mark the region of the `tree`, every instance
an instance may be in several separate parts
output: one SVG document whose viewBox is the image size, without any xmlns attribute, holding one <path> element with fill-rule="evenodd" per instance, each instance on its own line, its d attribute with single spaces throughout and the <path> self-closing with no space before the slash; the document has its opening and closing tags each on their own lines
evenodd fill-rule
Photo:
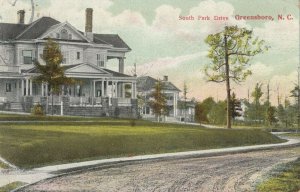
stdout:
<svg viewBox="0 0 300 192">
<path fill-rule="evenodd" d="M 244 81 L 252 72 L 248 69 L 249 65 L 250 58 L 268 49 L 268 48 L 264 46 L 264 41 L 257 38 L 253 38 L 252 31 L 245 28 L 239 28 L 236 26 L 226 26 L 224 30 L 218 33 L 208 35 L 205 41 L 209 46 L 209 51 L 208 58 L 210 58 L 212 62 L 208 65 L 206 65 L 204 70 L 207 77 L 209 81 L 220 83 L 221 82 L 226 82 L 227 102 L 227 128 L 231 128 L 231 118 L 230 93 L 231 89 L 230 82 L 232 80 L 238 83 Z"/>
<path fill-rule="evenodd" d="M 241 103 L 236 97 L 235 93 L 233 91 L 231 98 L 231 112 L 233 121 L 236 117 L 240 117 L 241 115 L 242 108 L 241 107 Z"/>
<path fill-rule="evenodd" d="M 166 114 L 167 110 L 167 101 L 165 96 L 162 92 L 163 86 L 161 79 L 160 81 L 159 79 L 155 85 L 154 91 L 151 95 L 151 97 L 154 99 L 149 102 L 150 106 L 155 114 L 157 117 L 159 123 L 160 119 L 161 116 Z"/>
<path fill-rule="evenodd" d="M 44 60 L 46 64 L 44 65 L 41 64 L 37 61 L 34 63 L 36 68 L 40 74 L 40 75 L 34 77 L 34 81 L 40 83 L 47 83 L 50 88 L 50 93 L 52 97 L 52 108 L 51 113 L 53 116 L 53 95 L 55 94 L 59 94 L 61 91 L 61 86 L 64 85 L 72 84 L 76 81 L 74 79 L 66 77 L 64 73 L 64 69 L 60 65 L 63 59 L 63 57 L 60 50 L 59 44 L 50 39 L 48 39 L 45 45 L 45 47 L 43 51 L 42 59 Z"/>
<path fill-rule="evenodd" d="M 195 108 L 195 117 L 198 122 L 204 122 L 208 123 L 208 115 L 210 111 L 215 105 L 216 103 L 212 97 L 209 97 L 207 98 L 201 102 L 197 103 L 196 107 Z"/>
<path fill-rule="evenodd" d="M 297 114 L 297 130 L 296 130 L 298 133 L 299 129 L 298 131 L 300 124 L 300 90 L 299 83 L 298 83 L 291 92 L 291 97 L 294 97 L 296 101 L 297 105 L 295 108 L 296 108 Z M 299 77 L 298 78 L 299 80 Z"/>
<path fill-rule="evenodd" d="M 277 121 L 276 120 L 275 115 L 276 111 L 275 107 L 271 106 L 270 105 L 267 109 L 266 115 L 267 117 L 267 121 L 270 127 L 271 126 L 272 126 L 273 123 Z"/>
<path fill-rule="evenodd" d="M 220 125 L 224 125 L 226 122 L 226 112 L 225 114 L 226 108 L 226 102 L 224 101 L 220 101 L 216 103 L 215 103 L 210 110 L 207 116 L 209 121 L 209 123 L 214 124 Z"/>
<path fill-rule="evenodd" d="M 261 109 L 260 100 L 263 94 L 262 89 L 262 84 L 258 83 L 257 83 L 254 90 L 251 94 L 251 96 L 253 97 L 254 103 L 255 115 L 255 119 L 256 123 L 260 118 L 258 117 L 262 115 L 261 112 L 262 110 Z"/>
<path fill-rule="evenodd" d="M 183 105 L 184 109 L 184 122 L 186 122 L 186 117 L 187 103 L 187 92 L 188 88 L 186 82 L 184 82 L 183 91 L 184 103 L 184 107 Z"/>
</svg>

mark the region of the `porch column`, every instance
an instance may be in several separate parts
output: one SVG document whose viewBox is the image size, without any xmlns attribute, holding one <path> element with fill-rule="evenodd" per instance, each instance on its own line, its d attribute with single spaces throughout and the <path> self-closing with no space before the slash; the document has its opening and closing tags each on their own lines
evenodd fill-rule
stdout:
<svg viewBox="0 0 300 192">
<path fill-rule="evenodd" d="M 176 93 L 174 93 L 173 96 L 173 114 L 175 118 L 176 115 Z"/>
<path fill-rule="evenodd" d="M 101 84 L 101 96 L 102 98 L 105 94 L 104 89 L 104 79 L 102 79 Z"/>
<path fill-rule="evenodd" d="M 131 98 L 134 99 L 136 98 L 136 84 L 137 83 L 133 82 L 131 84 Z"/>
<path fill-rule="evenodd" d="M 122 96 L 124 99 L 126 95 L 125 94 L 125 87 L 126 83 L 122 83 Z"/>
<path fill-rule="evenodd" d="M 21 96 L 24 96 L 24 79 L 21 79 Z"/>
<path fill-rule="evenodd" d="M 115 82 L 111 81 L 112 86 L 111 89 L 112 94 L 111 95 L 112 99 L 114 96 L 114 83 Z"/>
<path fill-rule="evenodd" d="M 124 58 L 118 58 L 119 60 L 119 71 L 120 73 L 124 73 Z"/>
<path fill-rule="evenodd" d="M 25 96 L 28 96 L 29 94 L 29 79 L 26 79 L 26 91 Z"/>
<path fill-rule="evenodd" d="M 93 81 L 93 97 L 96 97 L 96 81 Z"/>
<path fill-rule="evenodd" d="M 118 97 L 118 81 L 116 81 L 115 84 L 115 97 Z"/>
<path fill-rule="evenodd" d="M 30 78 L 29 83 L 30 81 L 29 85 L 30 84 L 29 90 L 30 88 L 29 93 L 29 94 L 31 97 L 33 92 L 32 89 L 33 86 L 32 85 L 32 80 Z"/>
<path fill-rule="evenodd" d="M 108 95 L 108 80 L 106 78 L 106 83 L 105 94 L 106 98 Z"/>
<path fill-rule="evenodd" d="M 42 83 L 41 86 L 41 96 L 45 96 L 44 91 L 44 83 Z"/>
</svg>

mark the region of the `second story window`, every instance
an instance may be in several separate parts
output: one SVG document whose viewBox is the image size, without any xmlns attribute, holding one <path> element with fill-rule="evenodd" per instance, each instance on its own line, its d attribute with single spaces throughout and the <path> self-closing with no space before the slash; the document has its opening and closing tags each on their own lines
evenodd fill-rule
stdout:
<svg viewBox="0 0 300 192">
<path fill-rule="evenodd" d="M 65 52 L 62 52 L 63 57 L 62 64 L 67 64 L 68 62 L 68 52 L 64 51 Z"/>
<path fill-rule="evenodd" d="M 33 58 L 33 54 L 31 50 L 25 50 L 22 52 L 23 58 L 23 63 L 26 64 L 32 64 Z"/>
<path fill-rule="evenodd" d="M 104 61 L 104 57 L 101 57 L 101 54 L 97 54 L 97 66 L 100 67 L 104 67 L 105 63 Z"/>
<path fill-rule="evenodd" d="M 77 52 L 77 60 L 80 60 L 80 52 Z"/>
</svg>

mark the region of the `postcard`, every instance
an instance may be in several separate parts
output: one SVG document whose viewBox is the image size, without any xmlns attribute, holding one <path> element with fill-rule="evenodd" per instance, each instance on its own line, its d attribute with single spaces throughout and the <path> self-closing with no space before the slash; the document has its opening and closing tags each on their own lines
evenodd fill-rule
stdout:
<svg viewBox="0 0 300 192">
<path fill-rule="evenodd" d="M 300 4 L 298 0 L 187 0 L 87 0 L 0 0 L 0 191 L 178 191 L 228 192 L 243 191 L 287 191 L 296 192 L 300 190 L 300 67 L 299 14 Z"/>
</svg>

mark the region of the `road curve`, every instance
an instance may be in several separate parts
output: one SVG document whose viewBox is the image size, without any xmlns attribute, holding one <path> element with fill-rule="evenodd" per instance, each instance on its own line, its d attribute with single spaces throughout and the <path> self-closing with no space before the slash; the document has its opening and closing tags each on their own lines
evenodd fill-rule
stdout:
<svg viewBox="0 0 300 192">
<path fill-rule="evenodd" d="M 213 191 L 217 192 L 253 191 L 255 184 L 261 176 L 267 173 L 277 165 L 294 160 L 300 156 L 300 147 L 289 149 L 277 149 L 262 151 L 236 154 L 213 157 L 180 159 L 127 164 L 123 165 L 118 165 L 108 168 L 100 168 L 46 180 L 37 183 L 29 186 L 18 191 L 101 191 L 106 192 L 129 191 L 142 192 L 163 191 L 177 192 L 188 191 L 197 191 L 202 192 Z"/>
</svg>

